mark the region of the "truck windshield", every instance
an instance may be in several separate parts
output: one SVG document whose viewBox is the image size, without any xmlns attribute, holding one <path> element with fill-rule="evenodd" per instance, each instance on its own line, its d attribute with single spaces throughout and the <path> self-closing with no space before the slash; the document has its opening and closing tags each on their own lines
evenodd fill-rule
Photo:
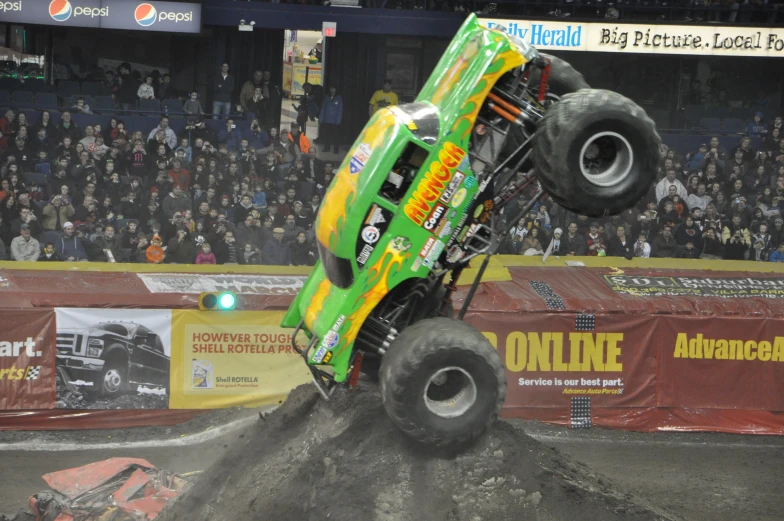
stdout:
<svg viewBox="0 0 784 521">
<path fill-rule="evenodd" d="M 325 273 L 329 281 L 335 286 L 342 289 L 346 289 L 352 285 L 354 278 L 351 266 L 350 261 L 336 256 L 325 247 L 320 241 L 316 241 L 321 262 L 324 267 Z"/>
</svg>

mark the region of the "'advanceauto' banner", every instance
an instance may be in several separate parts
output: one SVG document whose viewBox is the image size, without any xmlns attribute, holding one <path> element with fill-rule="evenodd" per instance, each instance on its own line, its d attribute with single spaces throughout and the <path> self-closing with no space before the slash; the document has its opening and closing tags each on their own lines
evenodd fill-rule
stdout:
<svg viewBox="0 0 784 521">
<path fill-rule="evenodd" d="M 22 23 L 76 27 L 194 33 L 201 32 L 201 5 L 197 3 L 182 3 L 159 1 L 103 0 L 0 0 L 0 21 L 11 23 Z"/>
<path fill-rule="evenodd" d="M 52 310 L 2 310 L 3 324 L 0 334 L 0 409 L 48 409 L 54 407 L 56 381 L 54 357 L 55 315 Z"/>
<path fill-rule="evenodd" d="M 676 26 L 660 25 L 618 24 L 597 22 L 591 23 L 482 18 L 479 23 L 490 28 L 502 28 L 538 49 L 545 50 L 664 54 L 739 56 L 764 56 L 779 57 L 784 56 L 784 28 L 755 28 L 726 25 L 695 26 L 681 25 Z"/>
</svg>

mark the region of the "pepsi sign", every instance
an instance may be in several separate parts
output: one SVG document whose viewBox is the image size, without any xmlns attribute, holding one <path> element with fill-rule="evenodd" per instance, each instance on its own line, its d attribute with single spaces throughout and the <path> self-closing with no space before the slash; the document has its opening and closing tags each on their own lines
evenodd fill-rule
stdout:
<svg viewBox="0 0 784 521">
<path fill-rule="evenodd" d="M 0 11 L 4 22 L 78 27 L 194 33 L 201 32 L 201 5 L 194 3 L 183 3 L 151 1 L 145 2 L 129 0 L 28 0 L 5 1 L 0 0 Z"/>
</svg>

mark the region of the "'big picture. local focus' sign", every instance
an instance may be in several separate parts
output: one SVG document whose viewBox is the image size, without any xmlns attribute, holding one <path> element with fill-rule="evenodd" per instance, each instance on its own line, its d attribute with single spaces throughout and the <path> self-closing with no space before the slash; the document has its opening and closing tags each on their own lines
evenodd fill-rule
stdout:
<svg viewBox="0 0 784 521">
<path fill-rule="evenodd" d="M 595 23 L 578 23 L 482 18 L 479 23 L 489 28 L 503 28 L 510 34 L 518 37 L 536 48 L 577 51 L 639 53 L 738 56 L 761 56 L 784 57 L 784 29 L 723 26 L 689 26 Z"/>
<path fill-rule="evenodd" d="M 182 3 L 155 1 L 147 2 L 126 0 L 0 0 L 0 18 L 3 22 L 115 29 L 197 33 L 201 32 L 201 5 L 196 3 Z"/>
</svg>

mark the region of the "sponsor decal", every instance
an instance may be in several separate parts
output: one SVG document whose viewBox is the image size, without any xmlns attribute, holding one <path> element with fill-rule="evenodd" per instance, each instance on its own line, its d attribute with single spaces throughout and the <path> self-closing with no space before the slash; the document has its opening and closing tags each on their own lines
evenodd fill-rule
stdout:
<svg viewBox="0 0 784 521">
<path fill-rule="evenodd" d="M 328 351 L 324 357 L 322 361 L 323 364 L 328 364 L 331 360 L 333 357 L 333 353 L 332 351 Z"/>
<path fill-rule="evenodd" d="M 372 151 L 371 147 L 365 143 L 362 143 L 358 148 L 356 152 L 352 157 L 350 161 L 349 170 L 351 174 L 356 174 L 360 172 L 364 167 L 368 160 Z"/>
<path fill-rule="evenodd" d="M 73 13 L 73 8 L 68 0 L 52 0 L 49 5 L 49 14 L 55 21 L 62 22 L 68 20 Z"/>
<path fill-rule="evenodd" d="M 431 232 L 437 232 L 441 225 L 444 220 L 446 220 L 447 214 L 447 207 L 440 203 L 437 203 L 423 225 L 425 229 Z"/>
<path fill-rule="evenodd" d="M 441 241 L 436 241 L 422 262 L 423 265 L 430 267 L 436 262 L 443 251 L 445 246 Z"/>
<path fill-rule="evenodd" d="M 371 244 L 375 244 L 380 237 L 380 233 L 379 229 L 374 226 L 365 226 L 361 233 L 362 238 L 366 243 Z"/>
<path fill-rule="evenodd" d="M 412 264 L 411 269 L 413 270 L 411 271 L 416 271 L 420 268 L 422 263 L 422 259 L 421 257 L 417 257 Z"/>
<path fill-rule="evenodd" d="M 21 0 L 15 2 L 0 2 L 0 12 L 15 11 L 22 11 L 22 4 Z"/>
<path fill-rule="evenodd" d="M 387 222 L 384 217 L 382 208 L 375 204 L 373 204 L 367 217 L 364 223 L 367 225 L 374 225 L 382 224 Z"/>
<path fill-rule="evenodd" d="M 431 249 L 436 242 L 437 242 L 435 238 L 431 236 L 427 240 L 425 244 L 419 254 L 420 259 L 421 258 L 426 258 Z"/>
<path fill-rule="evenodd" d="M 371 245 L 365 244 L 362 250 L 357 258 L 357 263 L 359 267 L 363 267 L 367 262 L 370 256 L 374 250 L 374 247 L 370 246 Z"/>
<path fill-rule="evenodd" d="M 485 208 L 481 205 L 475 208 L 473 215 L 474 218 L 478 218 L 481 214 L 484 209 Z"/>
<path fill-rule="evenodd" d="M 0 341 L 0 357 L 5 357 L 17 359 L 21 357 L 31 358 L 43 356 L 43 352 L 39 350 L 39 347 L 33 337 L 28 337 L 23 341 Z M 28 365 L 21 367 L 24 363 L 22 362 L 18 368 L 15 364 L 8 368 L 0 369 L 0 380 L 38 380 L 43 367 L 39 365 Z"/>
<path fill-rule="evenodd" d="M 453 231 L 452 227 L 451 222 L 447 221 L 446 220 L 439 232 L 438 230 L 438 238 L 443 238 L 447 236 L 451 235 L 452 231 Z"/>
<path fill-rule="evenodd" d="M 465 187 L 469 189 L 473 188 L 476 184 L 477 182 L 475 177 L 473 176 L 467 176 L 463 183 Z"/>
<path fill-rule="evenodd" d="M 464 171 L 469 169 L 469 156 L 465 156 L 461 161 L 459 165 L 459 169 Z"/>
<path fill-rule="evenodd" d="M 459 171 L 454 174 L 452 179 L 440 198 L 440 202 L 441 201 L 446 204 L 450 202 L 458 187 L 465 177 L 465 175 Z"/>
<path fill-rule="evenodd" d="M 345 319 L 345 315 L 340 315 L 336 322 L 323 338 L 321 343 L 313 358 L 313 362 L 317 363 L 321 363 L 326 356 L 327 351 L 333 348 L 338 344 L 340 337 L 338 331 Z"/>
<path fill-rule="evenodd" d="M 435 205 L 437 200 L 448 186 L 453 177 L 455 171 L 461 160 L 467 153 L 454 144 L 447 142 L 439 152 L 437 161 L 432 162 L 429 169 L 415 189 L 404 208 L 404 214 L 421 227 Z"/>
<path fill-rule="evenodd" d="M 448 241 L 447 246 L 451 246 L 457 239 L 468 217 L 468 213 L 464 213 L 458 223 L 454 229 L 454 232 Z"/>
<path fill-rule="evenodd" d="M 784 298 L 784 281 L 779 277 L 676 277 L 646 276 L 605 275 L 604 279 L 615 293 L 639 296 L 678 296 L 685 295 L 703 297 L 738 298 Z"/>
<path fill-rule="evenodd" d="M 453 208 L 457 208 L 464 202 L 466 198 L 467 192 L 465 188 L 460 188 L 454 195 L 450 204 Z"/>
</svg>

